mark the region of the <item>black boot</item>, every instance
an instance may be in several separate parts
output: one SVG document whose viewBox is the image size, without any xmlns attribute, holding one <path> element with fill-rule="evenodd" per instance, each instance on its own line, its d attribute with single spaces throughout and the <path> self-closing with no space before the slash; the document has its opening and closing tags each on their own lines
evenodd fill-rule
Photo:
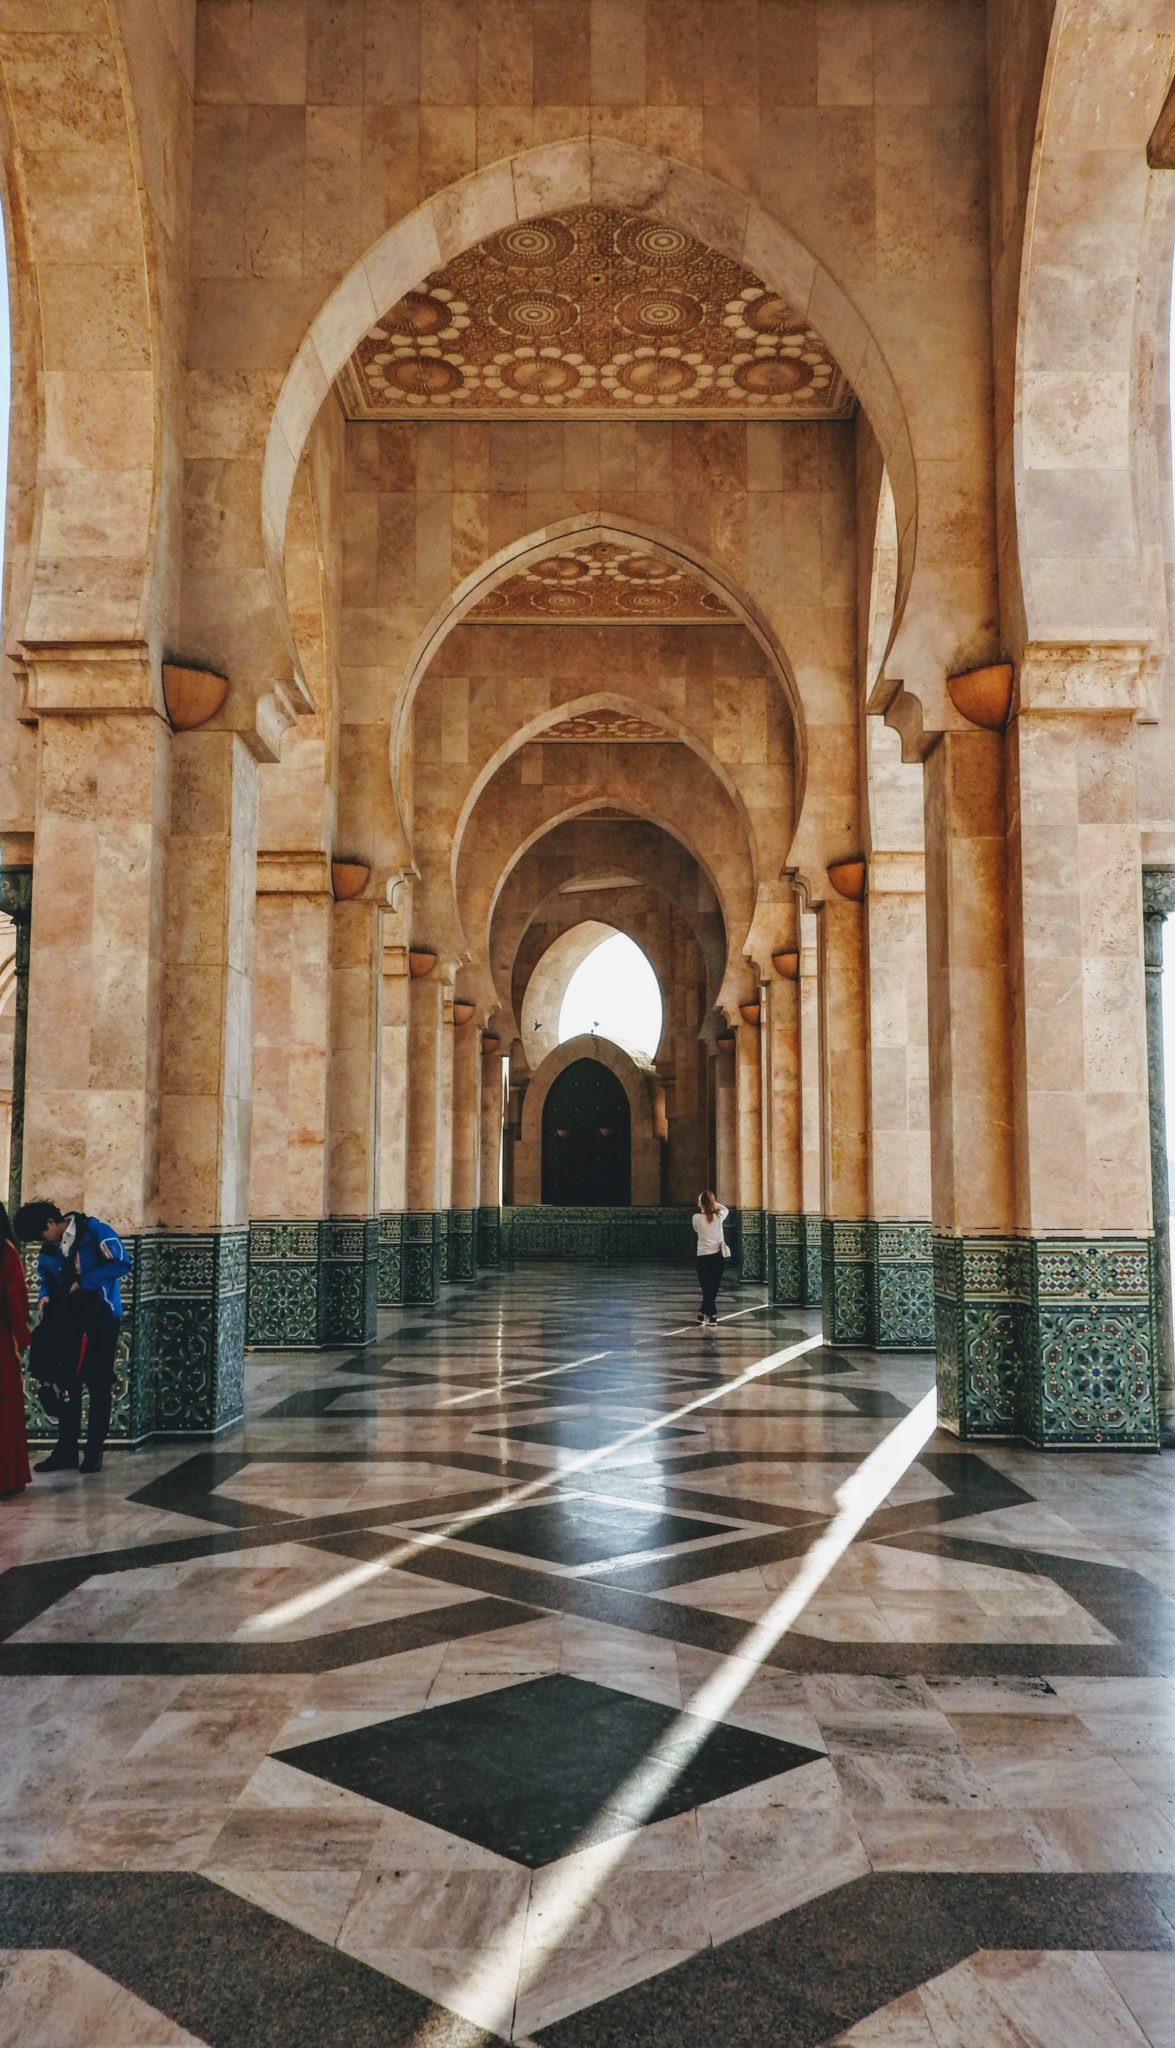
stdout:
<svg viewBox="0 0 1175 2048">
<path fill-rule="evenodd" d="M 69 1448 L 58 1444 L 48 1456 L 35 1464 L 34 1469 L 39 1472 L 51 1472 L 59 1470 L 78 1470 L 78 1456 L 76 1448 Z"/>
<path fill-rule="evenodd" d="M 103 1464 L 103 1453 L 101 1448 L 95 1449 L 87 1448 L 80 1465 L 81 1473 L 90 1474 L 101 1472 Z"/>
</svg>

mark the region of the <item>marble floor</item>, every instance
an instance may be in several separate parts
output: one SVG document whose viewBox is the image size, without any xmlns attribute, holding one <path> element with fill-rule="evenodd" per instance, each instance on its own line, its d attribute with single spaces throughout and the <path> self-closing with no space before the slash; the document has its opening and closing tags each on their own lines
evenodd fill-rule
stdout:
<svg viewBox="0 0 1175 2048">
<path fill-rule="evenodd" d="M 99 1477 L 54 1474 L 0 1509 L 0 2045 L 8 2048 L 440 2048 L 497 2040 L 570 2048 L 1175 2048 L 1175 1460 L 963 1447 L 934 1429 L 931 1359 L 825 1348 L 813 1313 L 768 1308 L 752 1287 L 727 1289 L 717 1330 L 696 1329 L 689 1269 L 546 1266 L 480 1276 L 434 1309 L 382 1316 L 379 1344 L 361 1353 L 253 1355 L 244 1427 L 207 1444 L 110 1453 Z"/>
</svg>

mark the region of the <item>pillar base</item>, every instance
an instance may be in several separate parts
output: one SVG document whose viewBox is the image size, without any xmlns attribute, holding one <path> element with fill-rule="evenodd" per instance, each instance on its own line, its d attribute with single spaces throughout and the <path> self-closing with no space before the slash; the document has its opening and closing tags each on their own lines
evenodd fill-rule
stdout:
<svg viewBox="0 0 1175 2048">
<path fill-rule="evenodd" d="M 403 1212 L 381 1211 L 378 1218 L 377 1237 L 377 1301 L 379 1307 L 399 1307 L 403 1300 Z"/>
<path fill-rule="evenodd" d="M 441 1275 L 442 1223 L 444 1212 L 428 1211 L 407 1211 L 402 1218 L 402 1300 L 405 1305 L 425 1305 L 434 1303 L 438 1300 Z"/>
<path fill-rule="evenodd" d="M 802 1305 L 820 1309 L 823 1297 L 823 1265 L 822 1254 L 823 1220 L 819 1212 L 806 1212 L 800 1217 L 802 1258 Z"/>
<path fill-rule="evenodd" d="M 272 1349 L 314 1349 L 345 1344 L 364 1345 L 375 1340 L 377 1291 L 375 1221 L 360 1219 L 253 1220 L 249 1233 L 247 1341 L 251 1347 Z"/>
<path fill-rule="evenodd" d="M 450 1270 L 450 1211 L 445 1209 L 435 1212 L 435 1217 L 437 1241 L 438 1279 L 441 1283 L 447 1282 L 453 1277 Z"/>
<path fill-rule="evenodd" d="M 803 1237 L 804 1219 L 798 1215 L 768 1212 L 765 1219 L 767 1255 L 767 1280 L 769 1300 L 774 1305 L 797 1307 L 805 1305 L 804 1272 L 805 1255 Z"/>
<path fill-rule="evenodd" d="M 827 1343 L 854 1346 L 868 1345 L 870 1340 L 868 1241 L 868 1226 L 865 1222 L 824 1218 L 822 1232 L 822 1290 L 823 1334 Z"/>
<path fill-rule="evenodd" d="M 448 1278 L 455 1282 L 473 1279 L 476 1269 L 475 1244 L 475 1228 L 476 1214 L 474 1210 L 454 1209 L 448 1212 Z"/>
<path fill-rule="evenodd" d="M 934 1259 L 939 1423 L 964 1439 L 1021 1438 L 1036 1448 L 1158 1449 L 1153 1241 L 1128 1236 L 1093 1239 L 935 1236 Z"/>
<path fill-rule="evenodd" d="M 867 1226 L 867 1251 L 869 1270 L 870 1340 L 875 1349 L 936 1350 L 934 1273 L 930 1224 L 924 1221 L 870 1222 Z"/>
<path fill-rule="evenodd" d="M 327 1219 L 322 1227 L 323 1256 L 320 1301 L 320 1341 L 324 1346 L 365 1345 L 374 1342 L 377 1334 L 378 1256 L 377 1220 L 373 1218 Z"/>
<path fill-rule="evenodd" d="M 763 1210 L 756 1208 L 742 1208 L 739 1212 L 739 1276 L 742 1283 L 763 1284 L 767 1278 L 766 1229 L 767 1219 Z"/>
<path fill-rule="evenodd" d="M 476 1212 L 476 1251 L 478 1266 L 483 1267 L 497 1267 L 501 1262 L 501 1222 L 502 1214 L 500 1206 L 482 1206 Z"/>
</svg>

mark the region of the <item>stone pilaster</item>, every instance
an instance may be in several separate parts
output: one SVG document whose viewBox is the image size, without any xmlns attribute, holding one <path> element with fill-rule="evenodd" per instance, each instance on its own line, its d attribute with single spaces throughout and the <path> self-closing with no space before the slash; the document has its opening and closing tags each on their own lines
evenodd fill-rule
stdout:
<svg viewBox="0 0 1175 2048">
<path fill-rule="evenodd" d="M 442 983 L 433 975 L 409 982 L 408 1021 L 408 1071 L 411 1083 L 408 1098 L 407 1203 L 402 1235 L 403 1301 L 414 1304 L 435 1302 L 443 1275 L 445 1235 L 440 1166 L 442 1145 L 444 1007 Z"/>
<path fill-rule="evenodd" d="M 819 912 L 820 1037 L 822 1057 L 822 1169 L 823 1173 L 822 1302 L 825 1339 L 836 1344 L 868 1344 L 870 1335 L 867 1254 L 867 1099 L 863 911 L 860 904 L 832 896 Z"/>
<path fill-rule="evenodd" d="M 453 1083 L 451 1200 L 449 1238 L 449 1279 L 459 1281 L 473 1278 L 476 1268 L 476 1243 L 475 1220 L 480 1195 L 481 1073 L 480 1032 L 472 1018 L 461 1024 L 454 1023 L 452 1034 Z"/>
<path fill-rule="evenodd" d="M 777 1305 L 800 1306 L 803 1301 L 801 1226 L 803 1171 L 803 1127 L 801 1090 L 800 991 L 797 951 L 795 976 L 776 975 L 764 986 L 765 1012 L 763 1026 L 766 1165 L 765 1274 L 770 1300 Z"/>
<path fill-rule="evenodd" d="M 383 958 L 383 992 L 381 1026 L 381 1055 L 378 1256 L 378 1304 L 383 1307 L 399 1306 L 403 1300 L 403 1220 L 407 1205 L 409 977 L 406 945 L 400 943 L 385 943 Z"/>
<path fill-rule="evenodd" d="M 1175 906 L 1175 867 L 1144 868 L 1143 883 L 1148 1091 L 1154 1254 L 1156 1338 L 1161 1432 L 1165 1444 L 1175 1443 L 1175 1342 L 1172 1325 L 1172 1291 L 1169 1162 L 1169 1138 L 1166 1109 L 1163 1016 L 1164 923 Z"/>
<path fill-rule="evenodd" d="M 476 1230 L 476 1255 L 479 1266 L 497 1266 L 501 1259 L 501 1195 L 503 1099 L 502 1060 L 499 1051 L 480 1052 L 481 1042 L 479 1033 L 479 1051 L 481 1059 L 480 1100 L 479 1193 Z"/>
</svg>

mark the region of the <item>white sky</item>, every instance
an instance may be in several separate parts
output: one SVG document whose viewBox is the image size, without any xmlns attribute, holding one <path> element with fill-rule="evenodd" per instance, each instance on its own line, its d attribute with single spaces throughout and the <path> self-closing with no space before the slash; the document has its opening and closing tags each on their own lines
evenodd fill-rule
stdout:
<svg viewBox="0 0 1175 2048">
<path fill-rule="evenodd" d="M 577 967 L 567 985 L 559 1016 L 559 1043 L 591 1031 L 653 1058 L 661 1038 L 663 1007 L 657 979 L 646 956 L 628 935 L 617 934 L 599 944 Z"/>
</svg>

